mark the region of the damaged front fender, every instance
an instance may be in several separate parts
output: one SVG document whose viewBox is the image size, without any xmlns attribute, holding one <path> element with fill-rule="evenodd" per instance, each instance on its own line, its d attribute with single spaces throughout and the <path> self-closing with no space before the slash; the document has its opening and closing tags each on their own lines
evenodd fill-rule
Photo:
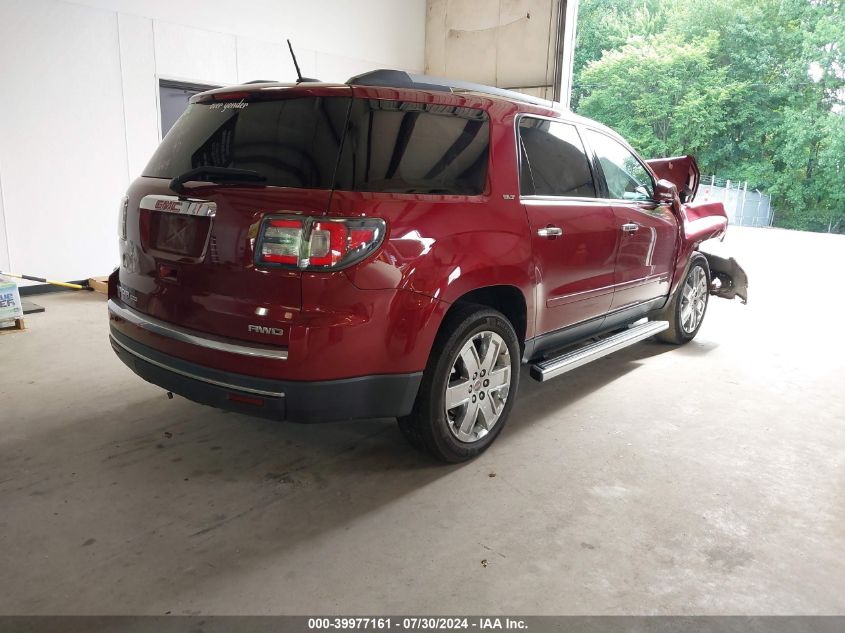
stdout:
<svg viewBox="0 0 845 633">
<path fill-rule="evenodd" d="M 743 304 L 747 304 L 748 294 L 748 279 L 746 273 L 733 257 L 725 258 L 705 252 L 701 252 L 708 261 L 711 274 L 711 283 L 710 294 L 721 298 L 732 299 L 738 296 Z"/>
</svg>

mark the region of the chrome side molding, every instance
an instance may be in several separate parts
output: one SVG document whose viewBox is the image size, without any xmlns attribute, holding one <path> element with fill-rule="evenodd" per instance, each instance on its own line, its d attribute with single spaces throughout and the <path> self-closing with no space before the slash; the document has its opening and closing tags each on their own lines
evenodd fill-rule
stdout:
<svg viewBox="0 0 845 633">
<path fill-rule="evenodd" d="M 197 332 L 167 323 L 125 307 L 120 306 L 113 300 L 108 300 L 108 310 L 110 316 L 127 322 L 146 331 L 177 341 L 209 349 L 245 356 L 278 360 L 287 360 L 288 356 L 287 349 L 268 347 L 243 343 L 235 343 L 225 338 Z"/>
<path fill-rule="evenodd" d="M 634 326 L 622 332 L 542 362 L 531 364 L 530 369 L 530 376 L 538 381 L 543 382 L 584 365 L 590 362 L 636 343 L 668 329 L 669 325 L 668 321 L 648 321 L 639 325 Z"/>
</svg>

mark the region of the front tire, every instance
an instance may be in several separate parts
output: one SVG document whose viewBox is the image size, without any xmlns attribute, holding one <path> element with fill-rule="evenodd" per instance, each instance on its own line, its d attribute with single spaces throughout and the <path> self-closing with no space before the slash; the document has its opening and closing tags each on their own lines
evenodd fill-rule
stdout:
<svg viewBox="0 0 845 633">
<path fill-rule="evenodd" d="M 412 445 L 445 462 L 455 463 L 471 459 L 486 450 L 502 430 L 515 400 L 520 368 L 520 346 L 512 325 L 501 312 L 479 306 L 464 306 L 449 314 L 436 339 L 411 415 L 399 418 L 400 429 Z"/>
<path fill-rule="evenodd" d="M 686 343 L 693 339 L 699 331 L 705 315 L 708 303 L 711 278 L 708 264 L 706 258 L 698 254 L 693 256 L 684 279 L 677 289 L 674 295 L 663 311 L 659 319 L 666 319 L 669 323 L 669 328 L 656 336 L 663 342 L 678 345 Z"/>
</svg>

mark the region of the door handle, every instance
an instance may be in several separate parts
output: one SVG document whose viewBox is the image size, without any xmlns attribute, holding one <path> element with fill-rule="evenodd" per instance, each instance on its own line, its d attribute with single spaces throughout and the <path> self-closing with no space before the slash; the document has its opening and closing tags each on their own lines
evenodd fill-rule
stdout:
<svg viewBox="0 0 845 633">
<path fill-rule="evenodd" d="M 559 236 L 563 234 L 563 230 L 557 226 L 548 225 L 547 227 L 541 228 L 537 230 L 537 235 L 543 237 L 553 238 Z"/>
<path fill-rule="evenodd" d="M 627 233 L 636 232 L 640 228 L 637 224 L 628 222 L 630 223 L 623 224 L 621 227 L 622 231 Z"/>
</svg>

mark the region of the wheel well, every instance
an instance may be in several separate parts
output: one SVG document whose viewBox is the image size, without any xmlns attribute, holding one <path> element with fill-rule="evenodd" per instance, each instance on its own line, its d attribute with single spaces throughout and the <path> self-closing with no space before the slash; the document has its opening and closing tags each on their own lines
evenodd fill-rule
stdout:
<svg viewBox="0 0 845 633">
<path fill-rule="evenodd" d="M 459 306 L 470 304 L 482 305 L 497 310 L 506 316 L 513 326 L 522 350 L 524 348 L 527 323 L 527 309 L 524 296 L 520 290 L 514 286 L 500 285 L 480 288 L 464 294 L 451 305 L 450 311 Z"/>
</svg>

